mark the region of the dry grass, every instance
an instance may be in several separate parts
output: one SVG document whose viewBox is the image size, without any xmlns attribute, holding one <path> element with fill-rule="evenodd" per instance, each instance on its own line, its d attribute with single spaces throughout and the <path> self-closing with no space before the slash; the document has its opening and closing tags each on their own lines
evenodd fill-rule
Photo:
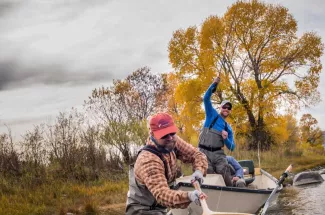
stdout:
<svg viewBox="0 0 325 215">
<path fill-rule="evenodd" d="M 60 182 L 55 182 L 39 186 L 35 189 L 29 189 L 17 186 L 10 191 L 10 193 L 2 193 L 0 204 L 0 214 L 12 215 L 35 214 L 65 214 L 69 212 L 76 214 L 104 214 L 102 209 L 108 206 L 123 202 L 125 202 L 128 187 L 127 180 L 124 179 L 116 182 L 105 181 L 92 184 L 86 184 L 67 182 L 66 183 Z M 124 210 L 124 205 L 118 205 L 118 207 L 109 207 L 107 211 L 113 211 L 111 214 L 118 214 L 113 212 L 117 210 Z"/>
<path fill-rule="evenodd" d="M 50 215 L 56 214 L 63 215 L 69 212 L 74 214 L 93 215 L 97 214 L 114 215 L 124 214 L 125 208 L 126 195 L 128 188 L 128 182 L 126 177 L 118 181 L 109 181 L 105 180 L 88 183 L 80 183 L 68 181 L 54 181 L 31 187 L 27 186 L 20 182 L 12 182 L 15 180 L 6 180 L 0 177 L 0 214 L 11 215 L 39 214 Z M 295 173 L 318 166 L 325 166 L 325 155 L 307 152 L 301 153 L 291 153 L 288 156 L 285 151 L 277 150 L 261 153 L 261 167 L 269 172 L 276 177 L 279 177 L 289 164 L 294 164 L 294 171 Z M 258 164 L 257 152 L 238 150 L 232 153 L 226 152 L 239 160 L 246 159 L 253 159 L 257 168 Z M 183 171 L 186 176 L 192 173 L 192 168 L 188 165 L 183 165 Z"/>
<path fill-rule="evenodd" d="M 278 178 L 286 169 L 290 164 L 293 164 L 293 173 L 297 173 L 306 170 L 311 169 L 318 166 L 325 166 L 325 153 L 318 153 L 300 150 L 293 151 L 284 150 L 279 148 L 275 149 L 269 151 L 260 153 L 260 167 L 264 169 L 270 173 L 274 176 Z M 238 160 L 250 159 L 254 161 L 255 167 L 259 167 L 259 163 L 258 154 L 256 151 L 248 151 L 238 150 L 232 153 L 226 152 L 230 155 L 233 156 Z"/>
<path fill-rule="evenodd" d="M 275 149 L 265 152 L 261 152 L 260 157 L 260 167 L 264 169 L 270 173 L 274 176 L 278 178 L 286 169 L 290 164 L 293 164 L 293 173 L 297 173 L 306 170 L 311 169 L 318 166 L 325 166 L 325 154 L 321 153 L 315 153 L 306 151 L 299 151 L 295 152 L 295 151 L 288 153 L 287 151 L 279 149 Z M 257 151 L 234 150 L 236 151 L 234 152 L 227 151 L 226 154 L 234 157 L 238 160 L 254 160 L 255 167 L 259 167 L 259 162 L 258 155 Z M 187 165 L 182 165 L 183 174 L 188 175 L 192 173 L 192 168 Z"/>
</svg>

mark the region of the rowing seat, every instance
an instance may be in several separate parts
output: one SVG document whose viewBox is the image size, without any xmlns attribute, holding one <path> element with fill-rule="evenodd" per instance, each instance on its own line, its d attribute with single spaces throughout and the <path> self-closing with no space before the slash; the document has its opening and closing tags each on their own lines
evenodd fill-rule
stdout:
<svg viewBox="0 0 325 215">
<path fill-rule="evenodd" d="M 237 162 L 242 166 L 243 169 L 248 169 L 248 174 L 251 176 L 247 178 L 245 176 L 245 180 L 247 186 L 248 185 L 252 183 L 255 179 L 255 169 L 253 160 L 241 160 Z"/>
</svg>

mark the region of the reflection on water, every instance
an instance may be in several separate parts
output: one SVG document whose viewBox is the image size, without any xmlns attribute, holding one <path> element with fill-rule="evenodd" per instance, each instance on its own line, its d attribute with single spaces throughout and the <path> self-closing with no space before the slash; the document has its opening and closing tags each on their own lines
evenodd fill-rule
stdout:
<svg viewBox="0 0 325 215">
<path fill-rule="evenodd" d="M 323 215 L 325 214 L 325 182 L 321 183 L 296 187 L 292 187 L 284 189 L 280 194 L 275 205 L 271 206 L 268 210 L 266 214 L 269 215 L 312 215 L 316 214 Z M 325 179 L 325 175 L 321 176 Z"/>
</svg>

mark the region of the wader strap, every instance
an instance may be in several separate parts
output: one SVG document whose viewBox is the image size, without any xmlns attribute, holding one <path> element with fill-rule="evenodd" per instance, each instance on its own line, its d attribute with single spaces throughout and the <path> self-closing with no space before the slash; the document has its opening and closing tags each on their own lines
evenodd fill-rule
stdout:
<svg viewBox="0 0 325 215">
<path fill-rule="evenodd" d="M 139 154 L 142 150 L 151 152 L 152 153 L 156 155 L 163 161 L 165 170 L 165 174 L 167 181 L 168 179 L 168 172 L 167 163 L 161 152 L 159 151 L 158 150 L 156 147 L 150 145 L 146 145 L 138 152 L 138 156 Z"/>
<path fill-rule="evenodd" d="M 210 130 L 212 127 L 213 127 L 217 120 L 219 116 L 218 114 L 216 117 L 212 122 L 209 127 Z M 228 126 L 226 120 L 225 122 L 225 128 L 224 126 L 225 131 L 229 132 L 228 131 Z"/>
<path fill-rule="evenodd" d="M 210 130 L 212 127 L 213 127 L 217 120 L 219 116 L 218 114 L 216 117 L 212 122 L 209 127 Z"/>
<path fill-rule="evenodd" d="M 226 121 L 225 122 L 225 131 L 228 132 L 228 125 Z"/>
<path fill-rule="evenodd" d="M 165 170 L 165 176 L 167 180 L 168 178 L 168 174 L 167 163 L 161 152 L 155 147 L 150 145 L 145 145 L 139 152 L 139 153 L 143 150 L 148 151 L 156 155 L 163 161 Z M 161 205 L 155 200 L 153 204 L 150 206 L 150 210 L 155 210 L 157 207 L 162 208 L 168 208 L 166 207 Z"/>
</svg>

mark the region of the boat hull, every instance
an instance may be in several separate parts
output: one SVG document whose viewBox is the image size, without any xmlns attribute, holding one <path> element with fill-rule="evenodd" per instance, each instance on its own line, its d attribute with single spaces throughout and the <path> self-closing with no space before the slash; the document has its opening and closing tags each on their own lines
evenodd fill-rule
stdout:
<svg viewBox="0 0 325 215">
<path fill-rule="evenodd" d="M 262 170 L 262 174 L 256 177 L 255 181 L 250 186 L 246 188 L 228 187 L 224 186 L 224 183 L 221 176 L 216 174 L 208 175 L 207 180 L 201 187 L 202 191 L 207 194 L 208 197 L 207 202 L 209 209 L 213 211 L 226 212 L 231 212 L 248 213 L 255 214 L 264 204 L 270 195 L 272 191 L 276 186 L 276 179 L 264 171 Z M 193 203 L 186 209 L 172 209 L 170 214 L 177 215 L 189 215 L 187 214 L 197 215 L 195 214 L 202 215 L 202 208 Z M 193 191 L 193 187 L 186 177 L 178 181 L 178 189 L 185 191 Z M 273 202 L 276 199 L 279 192 L 282 189 L 282 185 L 275 196 L 272 199 Z"/>
<path fill-rule="evenodd" d="M 296 186 L 304 185 L 308 184 L 319 183 L 323 182 L 324 180 L 319 172 L 315 171 L 311 171 L 309 172 L 302 172 L 296 175 L 293 180 L 293 185 Z"/>
</svg>

